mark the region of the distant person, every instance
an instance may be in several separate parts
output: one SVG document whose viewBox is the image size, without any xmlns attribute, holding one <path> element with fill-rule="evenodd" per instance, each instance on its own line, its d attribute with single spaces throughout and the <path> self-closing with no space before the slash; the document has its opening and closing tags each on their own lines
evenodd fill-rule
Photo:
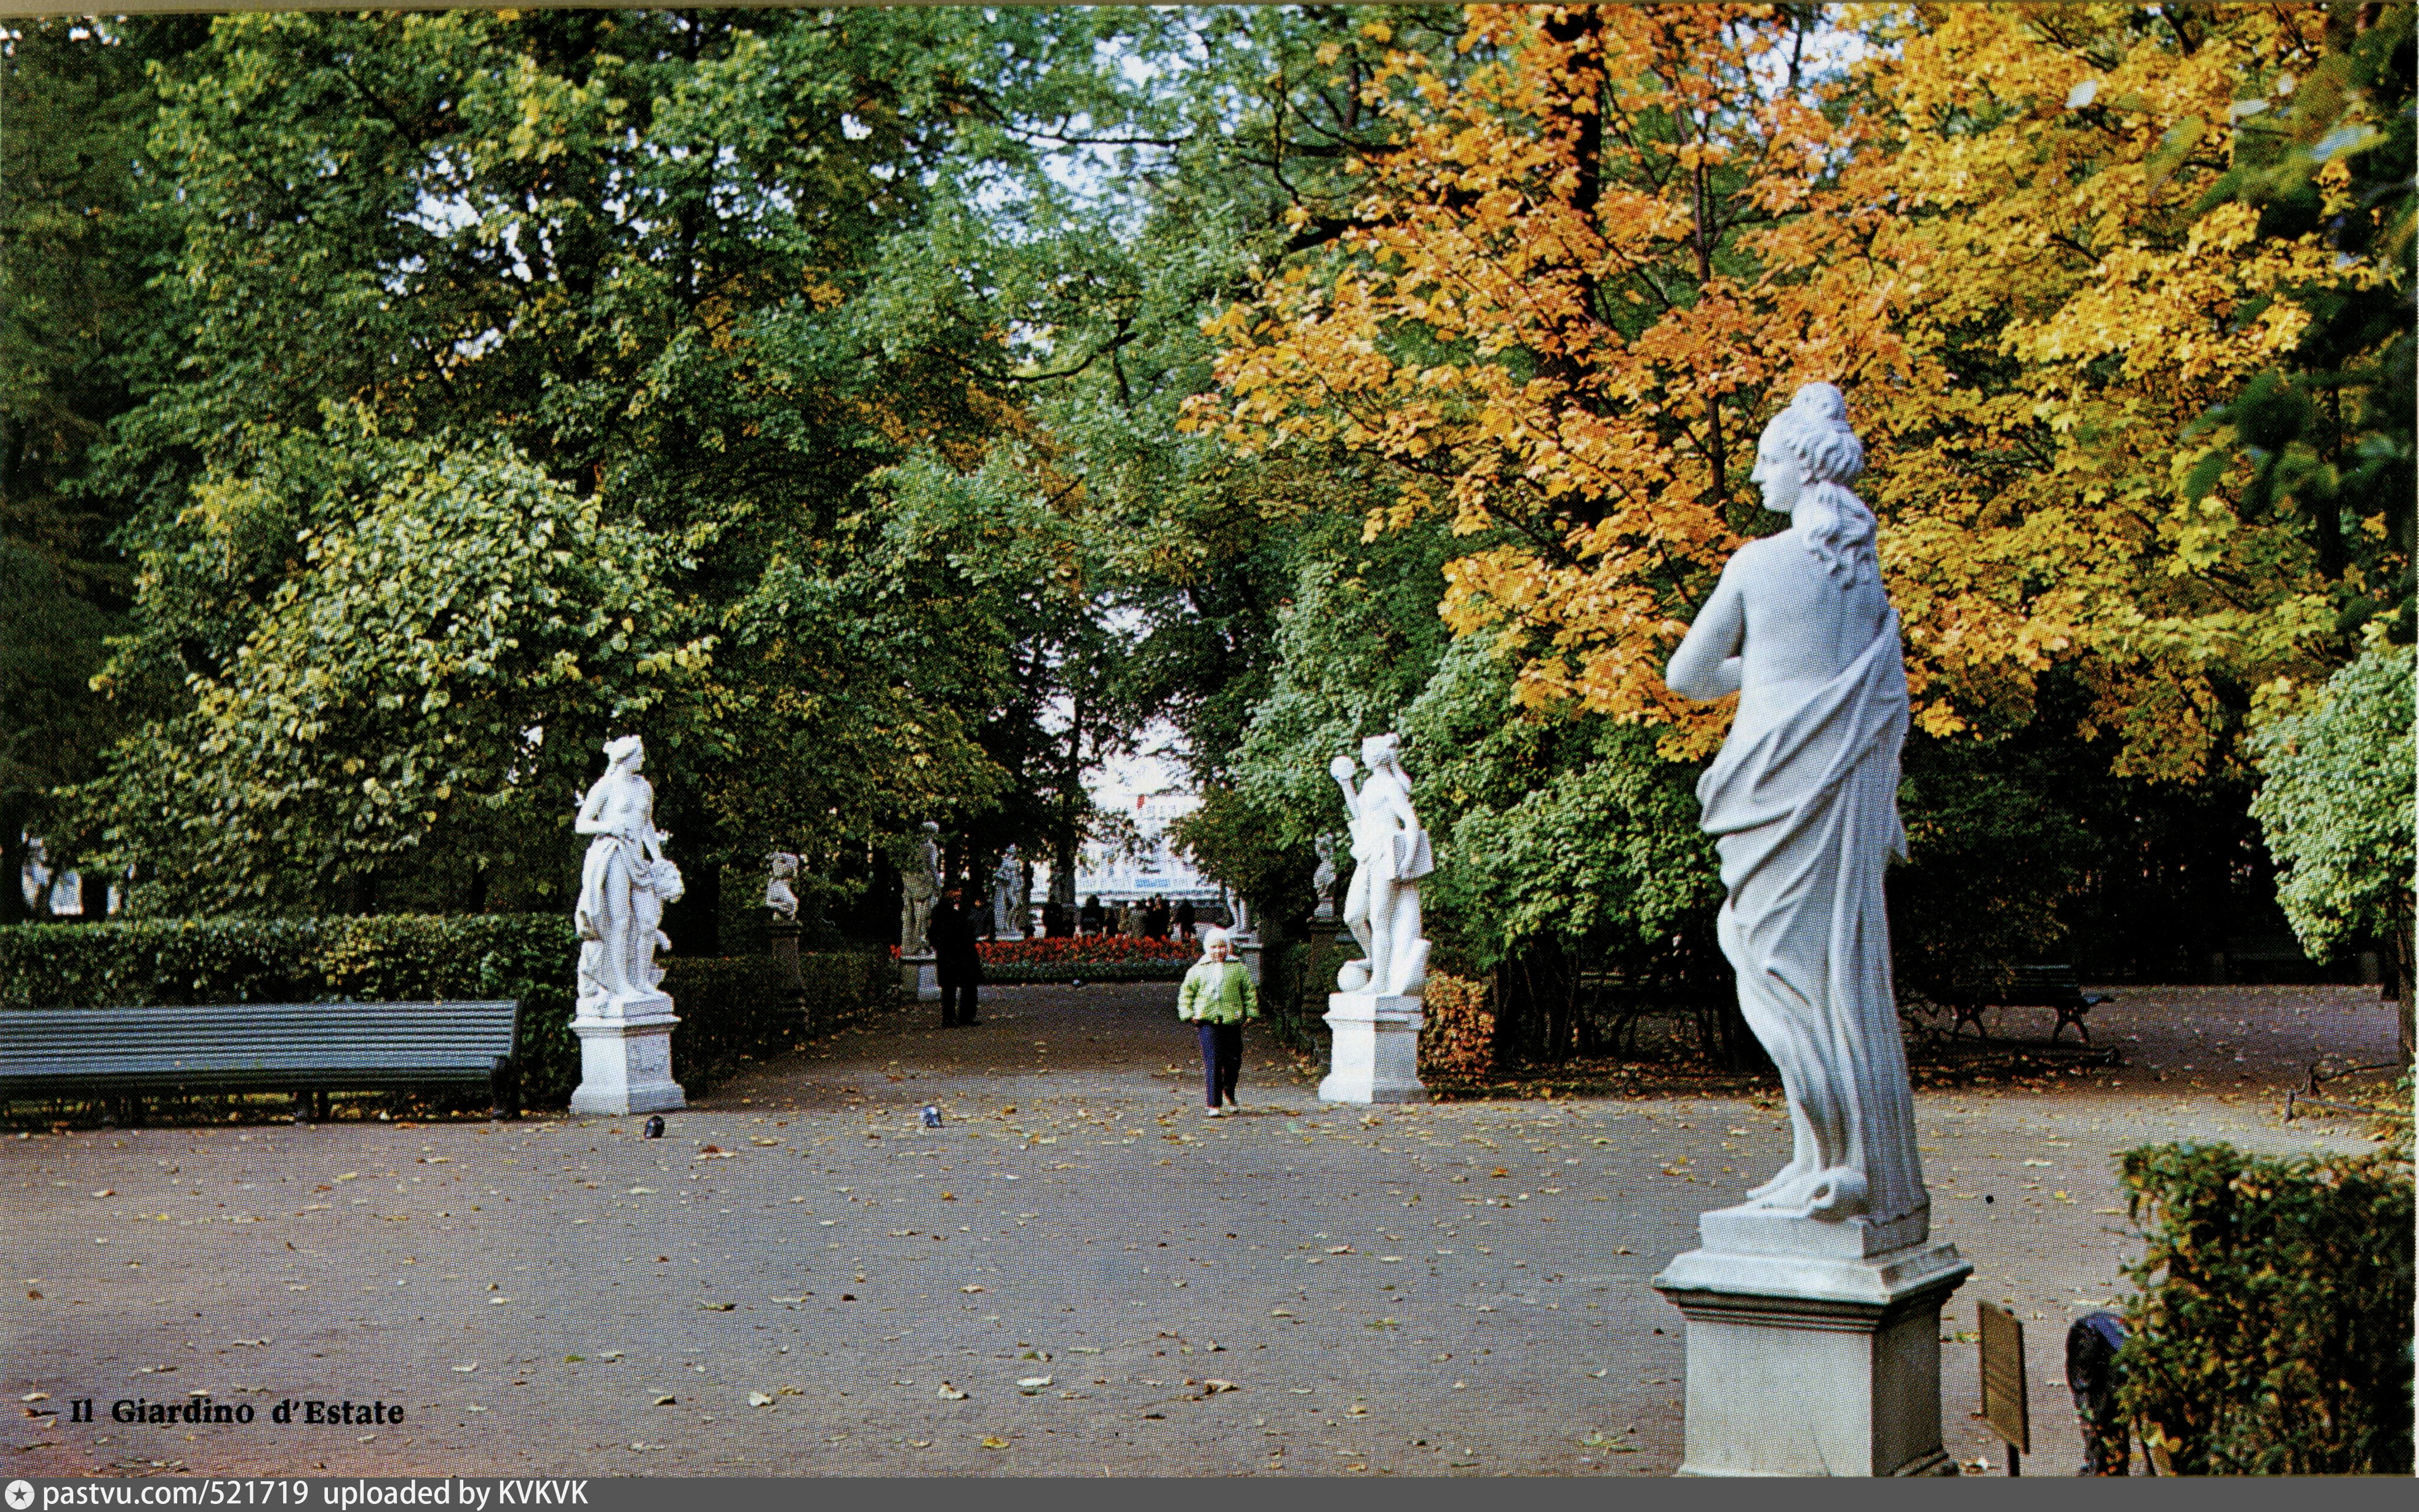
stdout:
<svg viewBox="0 0 2419 1512">
<path fill-rule="evenodd" d="M 1197 915 L 1194 902 L 1188 897 L 1179 902 L 1174 914 L 1174 926 L 1179 938 L 1190 942 L 1196 938 Z"/>
<path fill-rule="evenodd" d="M 1204 954 L 1182 980 L 1177 1011 L 1179 1019 L 1194 1024 L 1203 1059 L 1207 1117 L 1217 1118 L 1235 1107 L 1244 1021 L 1258 1017 L 1256 990 L 1246 968 L 1234 959 L 1227 932 L 1213 928 L 1203 934 Z"/>
<path fill-rule="evenodd" d="M 942 1027 L 978 1024 L 977 987 L 981 975 L 974 913 L 970 907 L 965 887 L 952 886 L 932 910 L 928 930 L 940 993 Z"/>
<path fill-rule="evenodd" d="M 1170 910 L 1163 899 L 1153 899 L 1145 908 L 1143 925 L 1144 938 L 1162 942 L 1168 938 L 1171 923 Z"/>
<path fill-rule="evenodd" d="M 1078 933 L 1087 935 L 1098 935 L 1103 933 L 1105 927 L 1105 915 L 1098 895 L 1091 895 L 1078 912 Z"/>
<path fill-rule="evenodd" d="M 1068 934 L 1068 913 L 1066 907 L 1054 898 L 1044 902 L 1040 910 L 1040 930 L 1043 938 L 1060 938 Z"/>
</svg>

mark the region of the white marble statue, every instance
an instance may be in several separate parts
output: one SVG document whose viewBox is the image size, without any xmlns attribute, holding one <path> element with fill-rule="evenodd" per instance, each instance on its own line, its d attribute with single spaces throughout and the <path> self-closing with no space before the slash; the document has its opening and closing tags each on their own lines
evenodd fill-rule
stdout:
<svg viewBox="0 0 2419 1512">
<path fill-rule="evenodd" d="M 904 957 L 929 956 L 932 953 L 928 933 L 931 911 L 940 890 L 941 850 L 937 838 L 940 827 L 936 822 L 924 822 L 916 860 L 902 871 L 901 953 Z"/>
<path fill-rule="evenodd" d="M 764 898 L 764 904 L 783 922 L 794 922 L 800 903 L 789 880 L 795 876 L 799 858 L 795 854 L 777 851 L 769 855 L 769 877 Z"/>
<path fill-rule="evenodd" d="M 1022 938 L 1025 933 L 1025 887 L 1023 865 L 1017 848 L 1012 845 L 1007 849 L 994 872 L 993 888 L 994 933 L 999 938 Z"/>
<path fill-rule="evenodd" d="M 664 905 L 683 895 L 682 876 L 661 849 L 670 837 L 655 827 L 652 816 L 653 788 L 640 774 L 644 754 L 641 738 L 631 734 L 606 744 L 607 770 L 586 794 L 575 820 L 575 833 L 591 836 L 575 915 L 580 946 L 578 1013 L 583 1017 L 618 1016 L 631 1000 L 655 998 L 663 974 L 654 959 L 656 949 L 670 947 L 659 928 Z"/>
<path fill-rule="evenodd" d="M 1338 756 L 1330 764 L 1351 818 L 1350 853 L 1355 864 L 1346 901 L 1344 920 L 1366 953 L 1364 961 L 1347 963 L 1338 975 L 1338 987 L 1346 993 L 1369 992 L 1383 996 L 1417 996 L 1425 984 L 1429 942 L 1423 937 L 1419 881 L 1434 870 L 1430 841 L 1412 807 L 1410 780 L 1400 763 L 1400 736 L 1390 733 L 1364 740 L 1361 760 L 1368 774 L 1356 794 L 1351 782 L 1355 765 L 1349 756 Z"/>
<path fill-rule="evenodd" d="M 1709 701 L 1738 692 L 1738 708 L 1722 751 L 1699 782 L 1703 828 L 1716 837 L 1727 898 L 1718 917 L 1718 941 L 1734 968 L 1742 1013 L 1781 1073 L 1795 1135 L 1793 1159 L 1734 1211 L 1891 1226 L 1929 1210 L 1915 1142 L 1908 1075 L 1894 999 L 1883 881 L 1887 856 L 1905 852 L 1896 796 L 1908 705 L 1898 621 L 1879 580 L 1873 515 L 1847 486 L 1864 461 L 1837 388 L 1809 383 L 1764 432 L 1753 473 L 1769 509 L 1791 516 L 1787 531 L 1746 545 L 1731 560 L 1666 671 L 1667 685 L 1683 697 Z"/>
</svg>

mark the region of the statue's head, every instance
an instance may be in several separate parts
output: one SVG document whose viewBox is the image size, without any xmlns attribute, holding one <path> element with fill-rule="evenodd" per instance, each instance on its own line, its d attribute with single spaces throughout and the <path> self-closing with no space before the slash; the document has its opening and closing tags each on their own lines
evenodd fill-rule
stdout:
<svg viewBox="0 0 2419 1512">
<path fill-rule="evenodd" d="M 644 750 L 642 738 L 633 733 L 607 742 L 602 748 L 611 766 L 633 771 L 639 770 L 643 762 Z"/>
<path fill-rule="evenodd" d="M 1362 744 L 1362 760 L 1365 767 L 1373 771 L 1387 766 L 1398 766 L 1400 762 L 1401 741 L 1398 733 L 1388 733 L 1364 738 Z"/>
<path fill-rule="evenodd" d="M 927 821 L 922 824 L 921 827 L 928 835 L 938 835 L 941 826 L 936 822 Z"/>
<path fill-rule="evenodd" d="M 1810 551 L 1843 587 L 1852 586 L 1870 570 L 1878 573 L 1872 550 L 1876 523 L 1871 510 L 1847 486 L 1864 469 L 1863 446 L 1847 424 L 1845 400 L 1840 390 L 1827 382 L 1801 385 L 1789 405 L 1768 424 L 1761 439 L 1754 476 L 1764 488 L 1767 508 L 1788 513 Z"/>
<path fill-rule="evenodd" d="M 1862 445 L 1847 424 L 1845 399 L 1839 389 L 1828 383 L 1817 382 L 1801 385 L 1789 405 L 1766 425 L 1759 450 L 1781 452 L 1796 463 L 1800 478 L 1808 484 L 1847 485 L 1861 472 L 1864 461 Z"/>
</svg>

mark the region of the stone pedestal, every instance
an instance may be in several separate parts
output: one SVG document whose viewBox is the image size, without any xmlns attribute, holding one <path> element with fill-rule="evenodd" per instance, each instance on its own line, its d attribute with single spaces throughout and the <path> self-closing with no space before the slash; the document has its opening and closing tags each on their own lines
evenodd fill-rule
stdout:
<svg viewBox="0 0 2419 1512">
<path fill-rule="evenodd" d="M 1702 1248 L 1678 1256 L 1652 1283 L 1686 1318 L 1687 1381 L 1683 1474 L 1715 1476 L 1902 1475 L 1957 1473 L 1943 1446 L 1940 1424 L 1938 1334 L 1942 1304 L 1973 1270 L 1951 1243 L 1928 1241 L 1928 1211 L 1883 1227 L 1857 1219 L 1834 1223 L 1734 1209 L 1702 1215 Z"/>
<path fill-rule="evenodd" d="M 804 991 L 804 985 L 800 957 L 800 944 L 803 927 L 793 922 L 775 922 L 767 925 L 767 949 L 783 984 L 793 991 Z"/>
<path fill-rule="evenodd" d="M 1332 993 L 1325 1021 L 1332 1030 L 1331 1070 L 1317 1090 L 1321 1101 L 1347 1103 L 1410 1103 L 1426 1101 L 1427 1093 L 1417 1073 L 1418 1039 L 1424 1021 L 1421 998 L 1364 993 Z"/>
<path fill-rule="evenodd" d="M 902 957 L 900 962 L 900 990 L 902 997 L 911 1001 L 937 1001 L 941 995 L 937 980 L 935 958 L 932 953 Z"/>
<path fill-rule="evenodd" d="M 1261 991 L 1264 986 L 1263 969 L 1264 943 L 1256 938 L 1230 936 L 1230 943 L 1237 956 L 1245 966 L 1256 992 Z"/>
<path fill-rule="evenodd" d="M 683 1088 L 671 1079 L 670 1034 L 680 1021 L 668 995 L 653 995 L 608 1000 L 597 1016 L 575 1016 L 571 1026 L 580 1040 L 583 1076 L 569 1103 L 572 1113 L 614 1115 L 675 1110 L 686 1106 Z"/>
</svg>

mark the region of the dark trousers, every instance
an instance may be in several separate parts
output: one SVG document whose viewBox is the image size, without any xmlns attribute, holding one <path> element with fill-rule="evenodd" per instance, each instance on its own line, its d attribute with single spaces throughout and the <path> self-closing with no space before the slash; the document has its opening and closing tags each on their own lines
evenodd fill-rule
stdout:
<svg viewBox="0 0 2419 1512">
<path fill-rule="evenodd" d="M 977 983 L 972 980 L 946 980 L 939 983 L 942 1025 L 946 1027 L 978 1023 L 977 997 Z"/>
<path fill-rule="evenodd" d="M 1232 1098 L 1237 1087 L 1240 1065 L 1242 1032 L 1241 1024 L 1200 1023 L 1197 1027 L 1204 1066 L 1206 1106 L 1219 1107 L 1222 1098 Z"/>
</svg>

